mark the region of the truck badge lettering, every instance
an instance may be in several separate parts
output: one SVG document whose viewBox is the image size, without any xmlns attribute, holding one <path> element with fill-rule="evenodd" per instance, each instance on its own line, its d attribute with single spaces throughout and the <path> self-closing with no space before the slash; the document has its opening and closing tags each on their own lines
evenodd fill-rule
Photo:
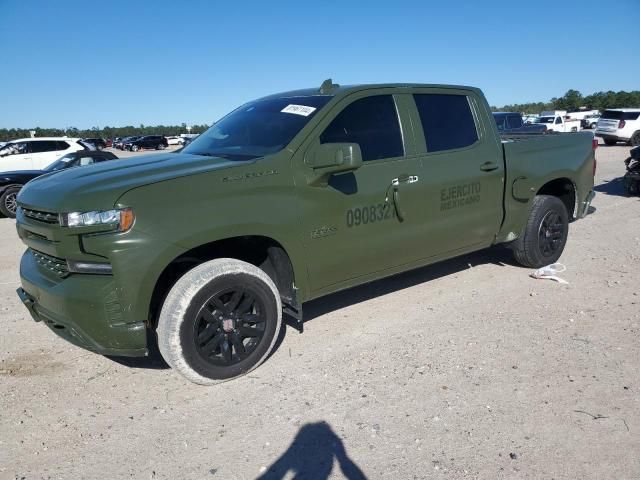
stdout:
<svg viewBox="0 0 640 480">
<path fill-rule="evenodd" d="M 273 175 L 277 175 L 279 172 L 276 170 L 267 170 L 269 171 L 257 172 L 249 172 L 242 174 L 225 177 L 221 180 L 224 182 L 253 179 L 256 178 Z"/>
<path fill-rule="evenodd" d="M 322 226 L 316 229 L 311 232 L 311 238 L 314 239 L 320 238 L 328 236 L 335 235 L 337 232 L 337 227 Z"/>
<path fill-rule="evenodd" d="M 448 187 L 441 190 L 441 204 L 440 209 L 441 211 L 470 205 L 480 201 L 481 184 L 480 182 L 466 184 Z"/>
</svg>

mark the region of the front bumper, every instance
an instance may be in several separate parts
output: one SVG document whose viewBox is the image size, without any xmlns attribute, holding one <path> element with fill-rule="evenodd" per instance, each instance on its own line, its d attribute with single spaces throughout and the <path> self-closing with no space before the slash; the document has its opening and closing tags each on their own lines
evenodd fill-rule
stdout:
<svg viewBox="0 0 640 480">
<path fill-rule="evenodd" d="M 147 343 L 147 330 L 144 322 L 126 323 L 122 306 L 118 300 L 115 281 L 111 275 L 100 275 L 74 274 L 62 279 L 49 276 L 41 271 L 31 250 L 27 250 L 21 259 L 20 270 L 22 285 L 17 292 L 21 300 L 35 321 L 41 321 L 51 329 L 55 334 L 76 345 L 99 354 L 117 356 L 144 356 L 148 354 Z"/>
</svg>

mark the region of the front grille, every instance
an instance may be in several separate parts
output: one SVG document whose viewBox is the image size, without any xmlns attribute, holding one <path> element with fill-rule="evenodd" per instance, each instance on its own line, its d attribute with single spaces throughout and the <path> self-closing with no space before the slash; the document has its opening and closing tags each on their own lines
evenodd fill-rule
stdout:
<svg viewBox="0 0 640 480">
<path fill-rule="evenodd" d="M 45 223 L 51 224 L 55 224 L 59 223 L 59 218 L 58 214 L 47 212 L 34 210 L 23 208 L 22 210 L 24 215 L 29 218 Z"/>
<path fill-rule="evenodd" d="M 35 250 L 30 249 L 36 261 L 39 265 L 55 274 L 61 278 L 66 278 L 70 273 L 67 264 L 66 260 L 57 257 L 51 256 Z"/>
</svg>

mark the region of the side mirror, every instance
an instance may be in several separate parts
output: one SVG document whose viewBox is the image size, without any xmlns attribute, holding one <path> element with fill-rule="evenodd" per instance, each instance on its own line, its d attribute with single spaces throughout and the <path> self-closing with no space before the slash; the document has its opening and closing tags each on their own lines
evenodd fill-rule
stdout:
<svg viewBox="0 0 640 480">
<path fill-rule="evenodd" d="M 362 166 L 362 157 L 360 146 L 355 143 L 327 143 L 317 145 L 308 152 L 305 157 L 305 164 L 312 170 L 307 174 L 309 184 L 316 186 L 326 186 L 331 175 L 337 173 L 344 173 L 356 170 Z"/>
</svg>

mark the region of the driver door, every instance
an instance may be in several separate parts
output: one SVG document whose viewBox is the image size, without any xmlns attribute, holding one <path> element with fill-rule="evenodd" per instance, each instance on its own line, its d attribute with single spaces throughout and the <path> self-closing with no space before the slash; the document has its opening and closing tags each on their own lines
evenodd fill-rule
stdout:
<svg viewBox="0 0 640 480">
<path fill-rule="evenodd" d="M 296 182 L 303 215 L 302 219 L 309 281 L 312 292 L 324 293 L 357 282 L 358 277 L 373 276 L 421 256 L 419 158 L 416 154 L 411 123 L 403 106 L 407 99 L 405 95 L 393 95 L 384 89 L 357 93 L 344 99 L 319 124 L 293 161 L 304 166 L 306 156 L 315 154 L 320 144 L 342 143 L 359 144 L 363 164 L 353 172 L 333 174 L 325 185 L 310 185 L 301 168 Z"/>
</svg>

